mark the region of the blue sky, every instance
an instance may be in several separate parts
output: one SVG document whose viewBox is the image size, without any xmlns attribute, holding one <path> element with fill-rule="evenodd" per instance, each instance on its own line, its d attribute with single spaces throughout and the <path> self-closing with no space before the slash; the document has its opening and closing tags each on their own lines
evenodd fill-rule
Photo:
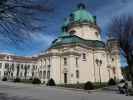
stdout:
<svg viewBox="0 0 133 100">
<path fill-rule="evenodd" d="M 20 55 L 27 56 L 34 55 L 46 50 L 50 45 L 52 41 L 53 40 L 58 37 L 58 36 L 60 33 L 60 28 L 63 22 L 64 22 L 64 18 L 66 18 L 70 13 L 76 9 L 76 5 L 79 3 L 83 3 L 86 5 L 89 12 L 93 14 L 91 15 L 96 15 L 97 17 L 97 22 L 100 27 L 102 31 L 102 34 L 103 40 L 106 40 L 107 36 L 107 27 L 113 16 L 118 16 L 122 14 L 132 14 L 133 2 L 133 0 L 51 0 L 50 3 L 50 5 L 54 8 L 54 12 L 50 13 L 48 16 L 44 16 L 48 18 L 47 19 L 44 23 L 45 26 L 46 24 L 46 27 L 43 32 L 37 33 L 36 34 L 32 36 L 32 41 L 28 41 L 28 45 L 22 45 L 23 47 L 23 49 L 18 49 L 16 48 L 12 45 L 8 45 L 5 43 L 0 42 L 0 52 L 6 52 L 15 54 Z M 2 38 L 1 36 L 0 38 Z"/>
</svg>

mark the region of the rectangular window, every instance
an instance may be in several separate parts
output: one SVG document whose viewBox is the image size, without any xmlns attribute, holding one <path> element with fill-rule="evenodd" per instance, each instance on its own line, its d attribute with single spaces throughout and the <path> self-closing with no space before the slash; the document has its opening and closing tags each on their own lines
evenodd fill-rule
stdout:
<svg viewBox="0 0 133 100">
<path fill-rule="evenodd" d="M 7 63 L 5 63 L 5 68 L 6 70 L 9 66 L 9 64 Z"/>
<path fill-rule="evenodd" d="M 0 63 L 0 70 L 2 67 L 2 63 Z"/>
<path fill-rule="evenodd" d="M 79 78 L 79 70 L 76 70 L 76 78 Z"/>
<path fill-rule="evenodd" d="M 50 70 L 51 65 L 48 65 L 48 70 Z"/>
<path fill-rule="evenodd" d="M 43 71 L 43 77 L 45 80 L 46 76 L 46 71 Z"/>
<path fill-rule="evenodd" d="M 78 67 L 78 58 L 76 56 L 76 67 Z"/>
<path fill-rule="evenodd" d="M 35 70 L 35 65 L 33 65 L 33 70 Z"/>
<path fill-rule="evenodd" d="M 14 71 L 14 64 L 11 65 L 12 71 Z"/>
<path fill-rule="evenodd" d="M 23 65 L 21 65 L 21 69 L 23 69 Z"/>
<path fill-rule="evenodd" d="M 40 71 L 39 76 L 41 79 L 42 77 L 42 71 Z"/>
<path fill-rule="evenodd" d="M 86 54 L 84 52 L 82 56 L 84 61 L 86 60 Z"/>
<path fill-rule="evenodd" d="M 50 79 L 50 71 L 47 71 L 47 79 Z"/>
<path fill-rule="evenodd" d="M 64 58 L 64 65 L 67 65 L 67 58 Z"/>
</svg>

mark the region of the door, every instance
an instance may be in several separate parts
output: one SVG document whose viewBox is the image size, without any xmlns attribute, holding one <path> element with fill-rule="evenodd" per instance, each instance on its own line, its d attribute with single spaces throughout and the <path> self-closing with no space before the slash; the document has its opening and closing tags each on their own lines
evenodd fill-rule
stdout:
<svg viewBox="0 0 133 100">
<path fill-rule="evenodd" d="M 64 73 L 64 82 L 66 85 L 67 81 L 67 73 Z"/>
</svg>

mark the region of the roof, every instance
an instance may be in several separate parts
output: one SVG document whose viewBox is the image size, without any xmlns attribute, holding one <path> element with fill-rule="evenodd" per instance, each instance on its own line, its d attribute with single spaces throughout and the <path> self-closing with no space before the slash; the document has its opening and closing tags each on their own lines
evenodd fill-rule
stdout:
<svg viewBox="0 0 133 100">
<path fill-rule="evenodd" d="M 0 61 L 8 61 L 13 62 L 26 63 L 32 63 L 37 61 L 37 57 L 25 57 L 12 55 L 2 54 L 0 54 Z M 10 60 L 9 58 L 10 56 Z"/>
<path fill-rule="evenodd" d="M 78 9 L 71 13 L 69 17 L 67 18 L 66 19 L 66 20 L 63 25 L 63 27 L 66 27 L 70 24 L 74 22 L 79 22 L 77 23 L 81 22 L 85 22 L 94 23 L 97 22 L 94 20 L 96 20 L 95 16 L 92 16 L 90 12 L 87 11 L 84 4 L 79 4 L 78 7 Z"/>
<path fill-rule="evenodd" d="M 105 46 L 105 43 L 101 41 L 97 40 L 85 40 L 75 35 L 68 35 L 66 36 L 61 36 L 56 39 L 52 42 L 51 48 L 63 45 L 64 44 L 73 44 L 80 43 L 88 46 L 89 47 L 102 48 L 106 47 Z"/>
</svg>

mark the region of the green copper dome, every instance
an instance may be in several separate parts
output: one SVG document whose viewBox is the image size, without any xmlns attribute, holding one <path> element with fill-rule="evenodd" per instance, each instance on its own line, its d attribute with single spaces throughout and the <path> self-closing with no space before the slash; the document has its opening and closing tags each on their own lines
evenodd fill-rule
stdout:
<svg viewBox="0 0 133 100">
<path fill-rule="evenodd" d="M 70 14 L 69 18 L 66 19 L 63 25 L 65 27 L 66 27 L 70 24 L 74 22 L 86 22 L 95 23 L 96 21 L 96 17 L 91 15 L 85 8 L 85 5 L 83 4 L 79 4 L 78 7 L 78 9 Z"/>
<path fill-rule="evenodd" d="M 74 21 L 84 22 L 82 21 L 90 22 L 94 23 L 95 21 L 94 17 L 88 12 L 84 9 L 79 9 L 73 13 L 74 15 L 73 14 L 74 18 Z"/>
</svg>

